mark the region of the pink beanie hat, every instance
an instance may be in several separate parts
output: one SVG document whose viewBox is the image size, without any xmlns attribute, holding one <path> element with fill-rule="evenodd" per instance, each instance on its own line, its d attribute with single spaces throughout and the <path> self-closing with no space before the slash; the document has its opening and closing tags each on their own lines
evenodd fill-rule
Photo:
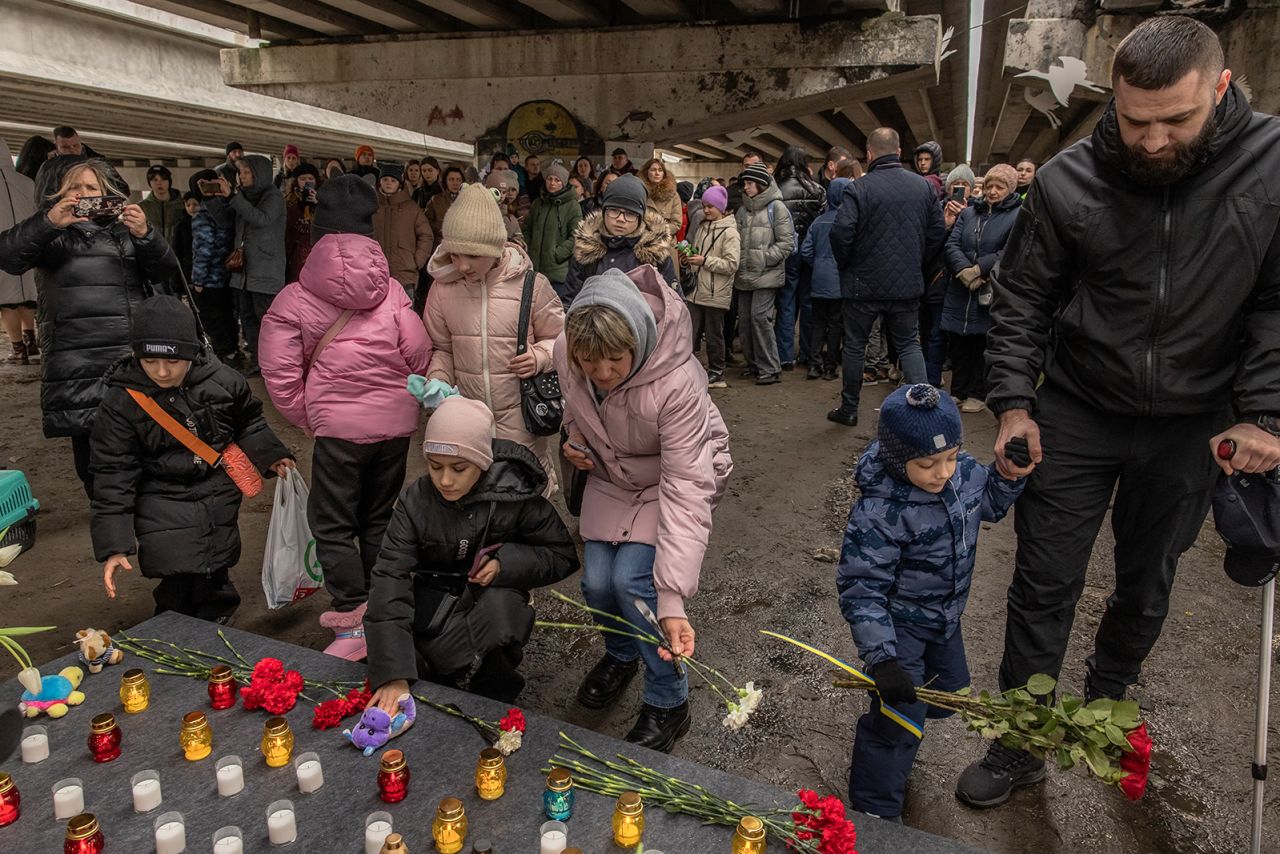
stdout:
<svg viewBox="0 0 1280 854">
<path fill-rule="evenodd" d="M 455 395 L 445 400 L 428 419 L 423 448 L 424 454 L 435 454 L 460 457 L 487 471 L 493 462 L 492 441 L 494 430 L 494 415 L 484 403 Z"/>
<path fill-rule="evenodd" d="M 726 212 L 728 207 L 728 195 L 726 189 L 718 185 L 712 185 L 705 190 L 701 198 L 703 204 L 711 205 L 722 213 Z"/>
</svg>

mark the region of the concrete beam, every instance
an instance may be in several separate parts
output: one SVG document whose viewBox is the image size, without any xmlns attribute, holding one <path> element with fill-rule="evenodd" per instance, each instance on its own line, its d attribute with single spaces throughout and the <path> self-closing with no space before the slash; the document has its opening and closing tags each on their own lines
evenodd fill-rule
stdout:
<svg viewBox="0 0 1280 854">
<path fill-rule="evenodd" d="M 694 16 L 686 0 L 622 0 L 626 5 L 637 13 L 651 19 L 660 20 L 686 20 Z"/>
<path fill-rule="evenodd" d="M 1061 132 L 1059 128 L 1047 127 L 1040 132 L 1025 149 L 1013 156 L 1020 158 L 1027 158 L 1038 163 L 1042 163 L 1053 153 L 1059 149 L 1061 140 Z"/>
<path fill-rule="evenodd" d="M 1023 87 L 1011 84 L 1007 89 L 1006 95 L 998 118 L 989 148 L 986 152 L 978 152 L 982 155 L 979 159 L 984 162 L 990 162 L 997 156 L 1017 156 L 1021 154 L 1010 150 L 1021 133 L 1033 109 L 1025 100 Z"/>
<path fill-rule="evenodd" d="M 217 26 L 242 34 L 247 32 L 247 10 L 225 0 L 149 0 L 148 5 L 157 9 Z M 307 39 L 322 36 L 320 32 L 268 15 L 259 15 L 259 21 L 264 39 Z"/>
<path fill-rule="evenodd" d="M 916 141 L 917 145 L 935 138 L 934 132 L 935 128 L 930 124 L 925 110 L 920 101 L 917 91 L 910 89 L 903 89 L 898 92 L 895 99 L 906 120 L 912 134 Z"/>
<path fill-rule="evenodd" d="M 1085 116 L 1068 130 L 1062 134 L 1062 147 L 1064 148 L 1092 134 L 1095 126 L 1105 113 L 1109 102 L 1099 102 L 1093 106 Z"/>
<path fill-rule="evenodd" d="M 704 145 L 710 146 L 723 151 L 740 160 L 747 153 L 732 142 L 727 140 L 723 141 L 715 138 L 702 138 L 697 141 Z"/>
<path fill-rule="evenodd" d="M 521 24 L 520 20 L 502 5 L 488 0 L 417 0 L 420 4 L 482 29 L 512 29 L 519 28 Z"/>
<path fill-rule="evenodd" d="M 856 101 L 838 107 L 863 135 L 868 136 L 878 128 L 884 126 L 884 122 L 877 116 L 866 102 Z"/>
<path fill-rule="evenodd" d="M 245 7 L 246 11 L 254 11 L 298 24 L 331 36 L 339 36 L 353 33 L 365 35 L 383 33 L 382 27 L 362 17 L 341 12 L 315 0 L 238 0 L 237 5 Z"/>
<path fill-rule="evenodd" d="M 584 26 L 601 26 L 608 23 L 608 18 L 598 7 L 583 0 L 520 0 L 521 4 L 530 8 L 560 23 Z"/>
<path fill-rule="evenodd" d="M 862 158 L 865 152 L 834 125 L 820 113 L 807 116 L 799 117 L 796 120 L 809 131 L 827 142 L 827 147 L 841 146 L 849 150 L 855 158 Z M 816 152 L 818 157 L 824 157 L 826 152 Z"/>
<path fill-rule="evenodd" d="M 715 149 L 692 143 L 678 143 L 668 147 L 688 152 L 688 154 L 704 159 L 715 161 L 721 161 L 729 159 L 725 152 Z"/>
<path fill-rule="evenodd" d="M 327 4 L 347 13 L 368 19 L 391 29 L 402 32 L 438 31 L 442 29 L 438 21 L 433 21 L 429 12 L 420 5 L 399 0 L 326 0 Z"/>
<path fill-rule="evenodd" d="M 780 123 L 774 123 L 763 127 L 762 131 L 790 146 L 796 146 L 804 148 L 812 153 L 813 142 Z"/>
</svg>

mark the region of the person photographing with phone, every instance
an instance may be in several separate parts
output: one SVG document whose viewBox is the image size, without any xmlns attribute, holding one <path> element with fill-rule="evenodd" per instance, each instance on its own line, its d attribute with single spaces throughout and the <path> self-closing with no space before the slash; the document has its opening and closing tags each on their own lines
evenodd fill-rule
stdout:
<svg viewBox="0 0 1280 854">
<path fill-rule="evenodd" d="M 104 374 L 129 348 L 129 320 L 151 286 L 163 290 L 179 273 L 179 262 L 162 235 L 150 225 L 140 206 L 126 203 L 128 187 L 105 161 L 64 157 L 50 162 L 44 186 L 55 189 L 49 197 L 37 200 L 39 211 L 0 235 L 0 268 L 14 275 L 34 270 L 40 295 L 36 316 L 42 357 L 41 407 L 44 435 L 49 438 L 70 437 L 76 472 L 88 495 L 92 496 L 89 436 L 95 414 L 105 392 Z"/>
</svg>

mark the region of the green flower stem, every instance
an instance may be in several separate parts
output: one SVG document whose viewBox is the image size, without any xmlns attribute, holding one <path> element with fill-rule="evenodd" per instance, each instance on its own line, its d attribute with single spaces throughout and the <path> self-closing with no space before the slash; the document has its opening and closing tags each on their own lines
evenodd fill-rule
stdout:
<svg viewBox="0 0 1280 854">
<path fill-rule="evenodd" d="M 462 719 L 495 735 L 499 735 L 501 731 L 499 727 L 491 722 L 480 718 L 467 715 L 456 708 L 432 701 L 422 695 L 411 694 L 414 699 L 435 710 L 454 717 Z"/>
</svg>

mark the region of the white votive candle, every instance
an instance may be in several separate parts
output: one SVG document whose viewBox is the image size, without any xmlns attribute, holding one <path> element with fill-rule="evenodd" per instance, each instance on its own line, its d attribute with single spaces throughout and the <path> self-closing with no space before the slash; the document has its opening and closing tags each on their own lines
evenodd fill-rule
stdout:
<svg viewBox="0 0 1280 854">
<path fill-rule="evenodd" d="M 372 812 L 366 819 L 366 825 L 364 849 L 365 854 L 379 854 L 387 836 L 392 832 L 393 828 L 392 818 L 389 812 Z"/>
<path fill-rule="evenodd" d="M 23 763 L 30 764 L 35 764 L 43 761 L 49 757 L 49 745 L 46 727 L 40 726 L 34 726 L 26 728 L 21 743 L 21 758 Z"/>
<path fill-rule="evenodd" d="M 285 800 L 271 803 L 267 811 L 267 819 L 269 840 L 272 845 L 283 845 L 295 842 L 297 835 L 296 820 L 292 802 Z"/>
<path fill-rule="evenodd" d="M 227 826 L 216 831 L 213 838 L 213 854 L 243 854 L 243 836 L 239 827 L 233 826 Z"/>
<path fill-rule="evenodd" d="M 240 793 L 244 788 L 243 770 L 240 758 L 236 756 L 228 756 L 218 760 L 216 765 L 217 793 L 222 797 L 231 797 Z"/>
<path fill-rule="evenodd" d="M 185 826 L 182 814 L 178 812 L 169 812 L 160 816 L 155 823 L 155 834 L 156 854 L 182 854 L 186 849 Z"/>
<path fill-rule="evenodd" d="M 143 813 L 148 812 L 160 806 L 162 799 L 161 784 L 157 773 L 153 770 L 146 770 L 133 775 L 131 782 L 134 808 L 136 812 Z"/>
<path fill-rule="evenodd" d="M 59 820 L 66 820 L 84 812 L 84 794 L 82 782 L 74 777 L 57 782 L 53 788 L 54 810 L 55 818 Z"/>
<path fill-rule="evenodd" d="M 557 821 L 547 821 L 540 827 L 540 854 L 561 854 L 567 846 L 567 827 L 564 823 Z"/>
<path fill-rule="evenodd" d="M 324 776 L 318 754 L 311 752 L 300 755 L 295 761 L 296 775 L 300 792 L 307 794 L 312 793 L 320 789 L 324 783 Z"/>
</svg>

